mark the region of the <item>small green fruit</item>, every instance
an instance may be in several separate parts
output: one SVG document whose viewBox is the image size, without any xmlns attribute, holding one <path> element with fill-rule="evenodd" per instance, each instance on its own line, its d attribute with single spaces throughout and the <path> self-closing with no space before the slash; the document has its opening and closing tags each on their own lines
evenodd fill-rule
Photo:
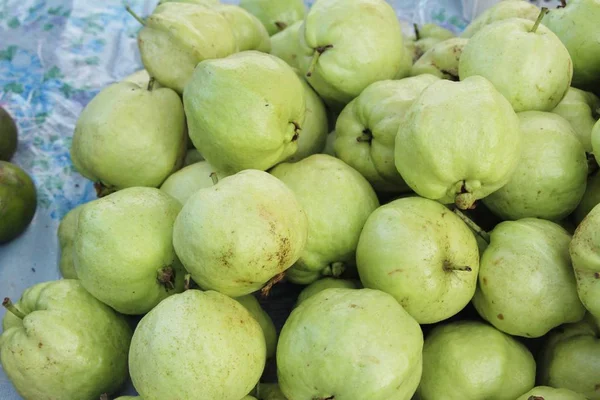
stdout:
<svg viewBox="0 0 600 400">
<path fill-rule="evenodd" d="M 176 172 L 165 181 L 159 189 L 177 199 L 183 206 L 189 197 L 199 190 L 204 188 L 208 188 L 214 185 L 217 180 L 227 177 L 227 175 L 220 173 L 206 161 L 199 161 Z"/>
<path fill-rule="evenodd" d="M 371 214 L 362 231 L 357 249 L 357 265 L 361 280 L 365 287 L 381 290 L 392 295 L 418 323 L 427 324 L 444 320 L 456 314 L 468 304 L 475 291 L 479 266 L 479 251 L 474 235 L 462 220 L 440 203 L 419 197 L 407 197 L 384 205 Z"/>
<path fill-rule="evenodd" d="M 123 82 L 129 82 L 133 83 L 142 88 L 147 87 L 150 83 L 151 78 L 147 70 L 143 69 L 131 74 L 122 79 Z M 163 87 L 159 82 L 155 81 L 152 84 L 154 89 L 158 89 Z"/>
<path fill-rule="evenodd" d="M 160 190 L 153 188 L 128 188 L 87 204 L 82 209 L 79 213 L 74 243 L 75 255 L 75 270 L 84 287 L 98 299 L 124 314 L 143 314 L 149 311 L 165 298 L 183 290 L 185 272 L 177 259 L 173 248 L 172 237 L 173 224 L 181 208 L 178 201 Z"/>
<path fill-rule="evenodd" d="M 213 291 L 189 290 L 164 300 L 143 318 L 134 333 L 129 354 L 129 366 L 133 384 L 144 400 L 197 400 L 202 399 L 239 400 L 252 390 L 257 383 L 264 369 L 266 356 L 265 338 L 259 324 L 243 306 L 229 297 Z"/>
<path fill-rule="evenodd" d="M 58 400 L 85 400 L 96 399 L 102 393 L 114 393 L 127 379 L 127 354 L 131 339 L 132 332 L 124 318 L 89 294 L 78 280 L 67 279 L 37 284 L 26 290 L 18 302 L 12 306 L 7 298 L 3 304 L 9 309 L 3 320 L 3 332 L 0 337 L 0 357 L 4 371 L 20 395 L 27 400 L 49 399 Z"/>
<path fill-rule="evenodd" d="M 598 111 L 600 108 L 600 98 L 590 92 L 586 92 L 575 88 L 569 88 L 566 95 L 563 99 L 552 111 L 552 112 L 561 116 L 569 122 L 575 131 L 586 152 L 592 152 L 591 135 L 592 130 L 598 118 Z"/>
<path fill-rule="evenodd" d="M 467 321 L 462 321 L 438 326 L 426 337 L 423 352 L 423 374 L 418 391 L 421 400 L 435 400 L 439 399 L 452 400 L 479 399 L 502 400 L 512 400 L 534 386 L 536 367 L 534 358 L 524 345 L 507 335 L 484 323 Z"/>
<path fill-rule="evenodd" d="M 423 336 L 419 326 L 392 296 L 376 290 L 366 289 L 327 289 L 313 296 L 292 311 L 282 330 L 277 350 L 277 361 L 279 384 L 284 395 L 290 399 L 319 399 L 336 398 L 350 400 L 409 400 L 415 392 L 421 376 Z"/>
<path fill-rule="evenodd" d="M 14 121 L 8 112 L 4 108 L 0 107 L 0 161 L 10 161 L 10 160 L 16 151 L 18 139 L 18 130 Z"/>
<path fill-rule="evenodd" d="M 527 218 L 517 221 L 501 222 L 491 233 L 491 242 L 483 254 L 481 261 L 478 286 L 472 302 L 480 315 L 501 331 L 517 336 L 532 338 L 541 337 L 553 328 L 564 323 L 577 322 L 583 318 L 585 311 L 577 295 L 577 289 L 569 252 L 570 235 L 561 226 L 548 221 L 532 218 Z"/>
<path fill-rule="evenodd" d="M 5 243 L 12 240 L 24 232 L 31 222 L 35 214 L 37 206 L 37 192 L 34 183 L 26 172 L 14 164 L 0 160 L 0 222 L 0 244 Z"/>
<path fill-rule="evenodd" d="M 306 12 L 306 8 L 302 0 L 240 0 L 240 6 L 256 16 L 262 23 L 267 30 L 269 35 L 273 35 L 279 32 L 284 31 L 293 24 L 304 19 Z"/>
</svg>

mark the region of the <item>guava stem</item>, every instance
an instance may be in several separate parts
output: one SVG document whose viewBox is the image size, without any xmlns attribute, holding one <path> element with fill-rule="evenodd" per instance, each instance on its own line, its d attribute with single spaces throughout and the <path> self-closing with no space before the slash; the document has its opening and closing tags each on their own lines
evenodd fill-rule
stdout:
<svg viewBox="0 0 600 400">
<path fill-rule="evenodd" d="M 372 141 L 373 137 L 372 132 L 367 128 L 363 130 L 361 136 L 360 136 L 356 139 L 358 143 L 362 142 L 366 142 L 370 143 Z"/>
<path fill-rule="evenodd" d="M 312 59 L 306 74 L 307 77 L 311 77 L 313 73 L 319 58 L 325 51 L 331 48 L 333 48 L 333 45 L 328 45 L 324 46 L 320 46 L 316 48 L 315 48 Z"/>
<path fill-rule="evenodd" d="M 24 319 L 26 315 L 22 312 L 16 308 L 16 307 L 8 297 L 5 297 L 2 303 L 3 308 L 4 307 L 15 316 L 22 320 L 23 319 Z"/>
<path fill-rule="evenodd" d="M 292 142 L 298 140 L 301 130 L 302 130 L 300 125 L 297 122 L 291 121 L 295 128 L 294 130 L 295 132 L 292 138 Z"/>
<path fill-rule="evenodd" d="M 190 290 L 191 284 L 191 274 L 185 274 L 184 281 L 184 290 Z"/>
<path fill-rule="evenodd" d="M 277 21 L 275 24 L 279 31 L 282 31 L 286 29 L 288 25 L 285 22 Z"/>
<path fill-rule="evenodd" d="M 464 192 L 462 193 L 458 193 L 455 198 L 455 203 L 458 208 L 465 210 L 475 208 L 474 205 L 476 200 L 473 194 L 469 192 Z"/>
<path fill-rule="evenodd" d="M 175 278 L 176 274 L 173 268 L 169 265 L 162 268 L 158 270 L 157 277 L 158 282 L 165 287 L 166 291 L 175 289 Z"/>
<path fill-rule="evenodd" d="M 219 181 L 219 179 L 216 172 L 211 172 L 210 177 L 212 179 L 213 185 L 216 185 Z"/>
<path fill-rule="evenodd" d="M 146 24 L 145 20 L 141 18 L 138 14 L 133 11 L 129 5 L 125 5 L 125 8 L 129 14 L 133 16 L 141 25 L 145 26 Z"/>
<path fill-rule="evenodd" d="M 419 24 L 413 23 L 413 27 L 415 32 L 415 40 L 419 40 L 420 38 L 420 33 L 418 25 Z"/>
<path fill-rule="evenodd" d="M 342 275 L 342 274 L 345 270 L 345 264 L 342 262 L 333 262 L 322 270 L 321 274 L 325 276 L 330 276 L 336 278 L 337 278 Z"/>
<path fill-rule="evenodd" d="M 541 22 L 544 17 L 548 12 L 549 11 L 547 7 L 542 7 L 540 13 L 537 18 L 530 32 L 535 33 L 537 30 Z"/>
<path fill-rule="evenodd" d="M 479 236 L 487 243 L 490 244 L 490 237 L 489 233 L 484 230 L 480 227 L 472 220 L 458 209 L 454 209 L 454 213 L 473 231 Z"/>
<path fill-rule="evenodd" d="M 537 396 L 533 395 L 527 398 L 529 399 L 526 400 L 545 400 L 545 398 L 541 396 Z"/>
<path fill-rule="evenodd" d="M 451 264 L 447 261 L 445 261 L 443 265 L 444 270 L 449 271 L 455 271 L 472 272 L 472 268 L 469 266 L 455 266 Z"/>
<path fill-rule="evenodd" d="M 269 280 L 265 286 L 261 289 L 261 295 L 264 297 L 268 297 L 273 286 L 283 280 L 285 276 L 285 272 L 281 272 Z"/>
<path fill-rule="evenodd" d="M 150 77 L 147 87 L 147 90 L 151 92 L 153 90 L 155 82 L 155 78 L 154 77 Z"/>
</svg>

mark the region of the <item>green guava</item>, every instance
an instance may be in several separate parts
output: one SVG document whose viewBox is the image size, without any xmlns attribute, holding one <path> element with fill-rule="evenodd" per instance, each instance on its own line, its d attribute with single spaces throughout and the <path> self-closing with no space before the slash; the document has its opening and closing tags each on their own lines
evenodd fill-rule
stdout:
<svg viewBox="0 0 600 400">
<path fill-rule="evenodd" d="M 185 166 L 189 166 L 190 165 L 204 160 L 203 156 L 195 149 L 189 149 L 186 154 L 183 165 Z"/>
<path fill-rule="evenodd" d="M 185 153 L 186 137 L 184 133 L 185 119 L 182 103 L 177 93 L 167 88 L 157 89 L 142 87 L 130 82 L 123 82 L 110 85 L 104 89 L 84 108 L 76 124 L 71 151 L 71 158 L 76 169 L 84 176 L 109 190 L 138 186 L 157 187 L 174 171 L 180 168 Z"/>
<path fill-rule="evenodd" d="M 5 161 L 0 161 L 0 222 L 0 244 L 9 242 L 24 232 L 31 222 L 35 214 L 37 206 L 37 191 L 34 183 L 27 173 L 16 165 Z"/>
<path fill-rule="evenodd" d="M 231 174 L 247 169 L 256 169 L 265 170 L 293 155 L 297 150 L 305 116 L 305 90 L 294 70 L 277 57 L 254 51 L 246 51 L 222 59 L 204 61 L 199 64 L 184 92 L 183 96 L 190 137 L 195 146 L 209 163 L 219 170 Z"/>
<path fill-rule="evenodd" d="M 181 207 L 178 201 L 162 191 L 154 188 L 136 187 L 122 190 L 87 204 L 80 209 L 74 243 L 75 272 L 85 288 L 98 299 L 124 314 L 145 314 L 165 298 L 183 290 L 185 273 L 174 252 L 172 241 L 173 225 Z"/>
<path fill-rule="evenodd" d="M 474 76 L 481 76 L 489 80 L 508 100 L 516 112 L 529 111 L 550 111 L 558 105 L 569 89 L 573 72 L 573 65 L 568 51 L 559 38 L 543 25 L 523 18 L 513 18 L 496 22 L 483 28 L 471 38 L 463 50 L 459 63 L 459 75 L 461 80 Z"/>
<path fill-rule="evenodd" d="M 560 226 L 552 222 L 533 218 L 526 218 L 516 221 L 506 221 L 497 225 L 491 233 L 491 240 L 481 259 L 477 289 L 473 299 L 473 303 L 479 314 L 498 329 L 511 335 L 532 338 L 541 337 L 553 328 L 564 323 L 577 322 L 583 318 L 585 310 L 579 299 L 569 251 L 570 235 Z"/>
<path fill-rule="evenodd" d="M 281 390 L 288 399 L 409 400 L 415 392 L 421 377 L 423 336 L 419 325 L 398 303 L 392 296 L 376 290 L 366 289 L 337 289 L 325 290 L 311 297 L 294 309 L 283 327 L 277 349 L 277 372 Z"/>
<path fill-rule="evenodd" d="M 446 204 L 455 203 L 460 209 L 469 209 L 477 201 L 499 189 L 507 183 L 519 162 L 521 149 L 521 134 L 519 130 L 519 119 L 506 99 L 483 77 L 474 76 L 460 82 L 440 80 L 428 86 L 412 104 L 400 124 L 395 143 L 395 165 L 405 182 L 420 196 L 436 200 Z"/>
<path fill-rule="evenodd" d="M 310 284 L 325 275 L 339 276 L 347 266 L 353 266 L 355 262 L 355 252 L 361 230 L 368 217 L 379 205 L 376 194 L 365 178 L 358 172 L 337 158 L 321 154 L 316 154 L 296 163 L 281 163 L 272 170 L 271 174 L 280 180 L 292 190 L 308 218 L 308 238 L 300 256 L 288 274 L 288 279 L 295 283 Z"/>
<path fill-rule="evenodd" d="M 459 81 L 458 67 L 463 48 L 468 43 L 468 39 L 462 38 L 450 38 L 436 44 L 422 55 L 414 64 L 411 69 L 410 75 L 415 76 L 426 74 L 430 74 L 443 79 L 447 79 L 455 81 Z"/>
<path fill-rule="evenodd" d="M 536 367 L 534 358 L 526 347 L 513 338 L 484 323 L 471 321 L 461 321 L 437 326 L 426 338 L 423 350 L 423 373 L 418 392 L 421 400 L 435 400 L 439 399 L 452 400 L 478 399 L 499 400 L 511 400 L 534 387 Z"/>
<path fill-rule="evenodd" d="M 427 324 L 444 320 L 454 315 L 464 308 L 472 298 L 475 291 L 479 266 L 479 253 L 477 243 L 473 234 L 464 222 L 450 210 L 438 202 L 414 196 L 396 200 L 381 207 L 371 214 L 363 228 L 358 245 L 356 255 L 358 270 L 362 284 L 366 287 L 383 291 L 392 295 L 418 323 Z"/>
<path fill-rule="evenodd" d="M 239 303 L 225 295 L 212 291 L 189 290 L 181 294 L 174 295 L 163 301 L 142 318 L 133 336 L 129 356 L 129 367 L 133 384 L 144 400 L 239 400 L 252 390 L 263 372 L 266 356 L 265 338 L 259 324 L 249 312 Z"/>
<path fill-rule="evenodd" d="M 298 68 L 298 61 L 300 50 L 299 43 L 299 35 L 303 26 L 303 21 L 297 21 L 284 30 L 271 36 L 271 54 L 278 57 L 283 60 L 289 65 L 294 68 Z"/>
<path fill-rule="evenodd" d="M 240 6 L 257 17 L 262 23 L 268 32 L 269 35 L 273 35 L 279 32 L 284 31 L 296 22 L 304 19 L 306 12 L 306 7 L 302 0 L 240 0 Z"/>
<path fill-rule="evenodd" d="M 575 132 L 567 120 L 557 114 L 537 111 L 518 113 L 522 141 L 522 153 L 518 166 L 507 184 L 484 199 L 484 204 L 500 218 L 513 220 L 530 217 L 534 217 L 557 221 L 563 219 L 575 209 L 585 193 L 588 170 L 588 165 L 585 151 Z"/>
<path fill-rule="evenodd" d="M 200 161 L 183 168 L 173 174 L 161 185 L 160 189 L 175 198 L 183 205 L 184 205 L 188 198 L 200 189 L 212 187 L 218 179 L 224 178 L 228 175 L 219 172 L 206 161 Z"/>
<path fill-rule="evenodd" d="M 470 38 L 483 28 L 486 26 L 498 21 L 514 18 L 520 18 L 535 21 L 539 15 L 540 11 L 540 8 L 526 0 L 504 0 L 498 2 L 487 9 L 473 20 L 470 23 L 461 34 L 461 37 Z"/>
<path fill-rule="evenodd" d="M 177 254 L 196 283 L 203 289 L 217 290 L 230 296 L 243 296 L 262 288 L 271 279 L 281 276 L 301 255 L 307 240 L 308 224 L 306 214 L 293 192 L 282 182 L 264 171 L 247 170 L 220 180 L 215 186 L 197 191 L 187 201 L 174 224 L 173 243 Z"/>
<path fill-rule="evenodd" d="M 278 384 L 272 384 L 260 383 L 257 387 L 257 396 L 259 400 L 288 400 L 282 393 Z"/>
<path fill-rule="evenodd" d="M 562 100 L 552 111 L 552 112 L 565 118 L 571 125 L 575 131 L 586 152 L 592 152 L 591 135 L 592 130 L 598 118 L 598 111 L 600 108 L 600 98 L 590 92 L 586 92 L 575 88 L 569 88 L 566 95 Z"/>
<path fill-rule="evenodd" d="M 342 111 L 336 122 L 336 137 L 334 145 L 336 156 L 362 174 L 373 186 L 377 191 L 390 192 L 405 192 L 410 190 L 399 174 L 394 163 L 394 150 L 395 140 L 399 125 L 404 118 L 408 109 L 419 96 L 423 90 L 439 79 L 431 74 L 396 80 L 387 80 L 376 82 L 367 87 L 358 97 L 350 102 Z"/>
<path fill-rule="evenodd" d="M 8 310 L 3 319 L 3 332 L 0 337 L 0 357 L 3 370 L 19 394 L 25 399 L 80 400 L 96 399 L 103 393 L 114 393 L 127 379 L 127 356 L 132 334 L 128 324 L 123 317 L 88 293 L 78 280 L 65 279 L 37 284 L 24 291 L 20 300 L 14 305 L 6 298 L 3 304 Z"/>
<path fill-rule="evenodd" d="M 141 87 L 147 87 L 150 83 L 151 78 L 147 70 L 141 69 L 129 75 L 121 80 L 125 82 L 130 82 L 135 84 Z M 152 84 L 153 89 L 158 89 L 163 87 L 159 82 L 155 81 Z"/>
</svg>

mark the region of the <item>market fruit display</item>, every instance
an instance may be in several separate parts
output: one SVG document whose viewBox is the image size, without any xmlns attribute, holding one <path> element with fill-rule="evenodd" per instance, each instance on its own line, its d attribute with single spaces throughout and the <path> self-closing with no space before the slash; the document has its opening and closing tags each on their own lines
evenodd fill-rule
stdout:
<svg viewBox="0 0 600 400">
<path fill-rule="evenodd" d="M 491 233 L 489 245 L 482 255 L 477 288 L 473 300 L 473 304 L 481 316 L 498 329 L 512 335 L 533 338 L 542 336 L 552 329 L 562 324 L 577 322 L 583 318 L 585 310 L 577 294 L 577 288 L 569 254 L 570 234 L 554 222 L 532 218 L 526 218 L 516 221 L 501 222 Z"/>
<path fill-rule="evenodd" d="M 518 118 L 508 101 L 484 77 L 474 76 L 459 82 L 440 80 L 428 86 L 411 105 L 399 127 L 395 143 L 395 165 L 404 180 L 418 195 L 447 204 L 455 203 L 460 209 L 468 209 L 477 201 L 499 189 L 507 183 L 517 166 L 521 151 L 521 137 Z"/>
<path fill-rule="evenodd" d="M 204 61 L 199 64 L 185 89 L 183 96 L 191 140 L 206 160 L 217 169 L 230 174 L 246 169 L 256 169 L 265 170 L 293 155 L 298 149 L 298 139 L 302 132 L 306 106 L 304 94 L 305 90 L 295 71 L 283 61 L 271 55 L 253 51 L 239 53 L 222 59 Z"/>
<path fill-rule="evenodd" d="M 12 117 L 4 108 L 0 107 L 0 161 L 10 161 L 16 150 L 18 139 L 18 129 Z"/>
<path fill-rule="evenodd" d="M 303 251 L 288 273 L 288 278 L 293 282 L 307 284 L 317 280 L 322 276 L 338 276 L 347 268 L 354 265 L 356 247 L 363 227 L 369 215 L 380 205 L 374 191 L 365 178 L 352 168 L 340 160 L 327 155 L 317 154 L 296 163 L 283 163 L 274 168 L 270 173 L 293 191 L 308 220 L 308 234 Z"/>
<path fill-rule="evenodd" d="M 571 0 L 544 8 L 526 0 L 497 0 L 470 22 L 424 1 L 409 15 L 392 0 L 159 0 L 137 15 L 141 3 L 122 6 L 129 25 L 117 35 L 130 63 L 111 59 L 85 65 L 84 79 L 110 64 L 114 82 L 98 88 L 96 78 L 64 104 L 82 105 L 70 139 L 61 135 L 68 122 L 31 113 L 14 86 L 0 86 L 0 120 L 0 161 L 0 175 L 0 280 L 4 283 L 3 326 L 0 335 L 0 398 L 10 400 L 350 400 L 600 400 L 600 41 L 600 0 Z M 72 80 L 71 70 L 60 68 L 42 81 L 49 90 Z M 61 176 L 51 176 L 40 150 L 60 159 Z M 3 62 L 23 68 L 24 56 L 9 49 Z M 56 248 L 36 246 L 45 231 Z M 59 139 L 47 145 L 40 137 L 57 130 Z M 50 272 L 63 279 L 38 284 Z M 49 58 L 40 67 L 53 68 Z"/>
<path fill-rule="evenodd" d="M 509 101 L 516 112 L 529 111 L 551 111 L 564 97 L 571 83 L 573 67 L 569 52 L 557 36 L 537 20 L 536 23 L 526 19 L 513 18 L 496 22 L 483 28 L 472 37 L 464 48 L 459 63 L 459 75 L 461 80 L 474 76 L 486 77 Z M 545 14 L 541 11 L 540 18 Z"/>
<path fill-rule="evenodd" d="M 400 24 L 391 6 L 383 0 L 319 0 L 310 9 L 304 21 L 300 36 L 301 55 L 299 59 L 299 68 L 306 77 L 308 82 L 327 103 L 335 108 L 340 108 L 359 95 L 362 90 L 375 81 L 394 78 L 401 64 L 404 49 Z M 360 35 L 348 34 L 354 31 L 360 31 Z"/>
<path fill-rule="evenodd" d="M 484 323 L 467 321 L 438 325 L 426 338 L 423 351 L 423 376 L 417 393 L 422 400 L 446 399 L 450 400 L 469 399 L 487 399 L 510 400 L 531 389 L 535 383 L 536 364 L 532 355 L 526 347 L 513 338 Z"/>
<path fill-rule="evenodd" d="M 0 244 L 9 242 L 24 232 L 31 222 L 35 214 L 37 206 L 37 191 L 34 183 L 28 173 L 23 170 L 16 165 L 5 161 L 0 161 L 0 218 L 2 222 L 0 225 Z"/>
<path fill-rule="evenodd" d="M 434 323 L 450 318 L 466 306 L 474 296 L 479 268 L 479 253 L 475 237 L 464 222 L 439 202 L 418 197 L 407 197 L 384 205 L 371 214 L 362 231 L 357 250 L 357 263 L 361 281 L 368 288 L 381 290 L 392 295 L 416 321 L 422 324 Z"/>
<path fill-rule="evenodd" d="M 16 303 L 12 304 L 8 298 L 3 303 L 7 310 L 2 322 L 3 331 L 0 337 L 0 355 L 3 369 L 23 399 L 79 399 L 84 400 L 96 398 L 103 393 L 115 393 L 128 377 L 127 355 L 132 335 L 131 330 L 124 318 L 89 294 L 77 280 L 68 279 L 37 284 L 27 289 Z"/>
<path fill-rule="evenodd" d="M 518 113 L 522 138 L 522 153 L 518 166 L 507 184 L 484 199 L 484 204 L 493 212 L 503 219 L 513 220 L 530 217 L 543 218 L 549 220 L 560 221 L 572 212 L 580 202 L 585 192 L 588 172 L 588 164 L 585 151 L 572 126 L 567 120 L 556 114 L 536 111 Z"/>
<path fill-rule="evenodd" d="M 360 172 L 371 184 L 377 191 L 406 192 L 410 190 L 396 169 L 394 162 L 395 139 L 400 124 L 409 108 L 425 88 L 439 80 L 434 75 L 425 74 L 416 77 L 397 80 L 386 80 L 377 82 L 369 86 L 343 109 L 336 122 L 336 138 L 334 144 L 336 156 Z"/>
<path fill-rule="evenodd" d="M 380 400 L 410 400 L 421 378 L 423 336 L 420 327 L 393 297 L 380 291 L 368 289 L 327 289 L 309 298 L 292 311 L 282 330 L 277 349 L 277 363 L 279 383 L 284 396 L 293 399 L 323 399 L 334 397 L 351 400 L 367 399 Z"/>
<path fill-rule="evenodd" d="M 242 296 L 259 290 L 270 280 L 283 273 L 299 259 L 307 241 L 308 229 L 307 214 L 292 190 L 282 182 L 266 172 L 255 170 L 247 170 L 220 180 L 215 186 L 200 190 L 190 197 L 177 217 L 173 230 L 173 244 L 177 255 L 194 280 L 203 289 L 217 290 L 230 296 Z"/>
<path fill-rule="evenodd" d="M 143 318 L 134 333 L 129 354 L 129 367 L 133 383 L 144 400 L 208 399 L 238 400 L 245 396 L 257 383 L 262 373 L 266 358 L 265 337 L 259 324 L 250 313 L 239 303 L 227 296 L 213 291 L 188 290 L 184 293 L 172 296 L 162 302 Z"/>
<path fill-rule="evenodd" d="M 166 297 L 183 290 L 184 271 L 176 257 L 172 241 L 174 222 L 181 208 L 178 201 L 156 188 L 135 187 L 121 190 L 84 206 L 79 213 L 73 246 L 75 271 L 83 286 L 98 299 L 124 314 L 145 314 Z"/>
</svg>

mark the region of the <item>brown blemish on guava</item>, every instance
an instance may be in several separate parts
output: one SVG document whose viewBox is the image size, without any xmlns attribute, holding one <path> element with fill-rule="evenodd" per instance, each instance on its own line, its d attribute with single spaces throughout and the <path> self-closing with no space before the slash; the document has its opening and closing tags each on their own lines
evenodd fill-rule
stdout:
<svg viewBox="0 0 600 400">
<path fill-rule="evenodd" d="M 594 274 L 594 278 L 596 279 L 600 279 L 600 274 L 599 272 L 595 272 Z"/>
<path fill-rule="evenodd" d="M 42 349 L 41 348 L 43 347 L 43 343 L 41 342 L 38 343 L 38 348 Z"/>
<path fill-rule="evenodd" d="M 399 273 L 404 271 L 401 269 L 395 269 L 395 270 L 388 272 L 388 276 L 390 276 L 396 273 Z"/>
<path fill-rule="evenodd" d="M 599 383 L 597 384 L 596 384 L 594 389 L 596 390 L 594 391 L 600 391 L 600 383 Z"/>
<path fill-rule="evenodd" d="M 487 278 L 484 277 L 483 280 L 482 279 L 484 285 L 487 285 Z"/>
<path fill-rule="evenodd" d="M 498 319 L 503 320 L 504 320 L 504 318 L 503 314 L 498 314 L 497 317 Z"/>
</svg>

